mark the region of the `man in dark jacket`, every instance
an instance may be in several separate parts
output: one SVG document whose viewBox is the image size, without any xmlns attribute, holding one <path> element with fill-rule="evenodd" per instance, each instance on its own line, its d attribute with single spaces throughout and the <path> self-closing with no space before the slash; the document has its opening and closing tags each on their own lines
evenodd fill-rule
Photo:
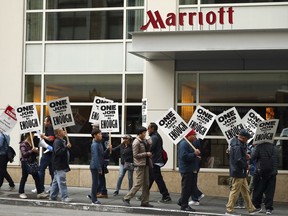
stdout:
<svg viewBox="0 0 288 216">
<path fill-rule="evenodd" d="M 179 171 L 180 173 L 182 178 L 181 183 L 181 196 L 177 204 L 181 206 L 181 210 L 188 211 L 195 211 L 195 209 L 191 208 L 188 204 L 189 196 L 190 198 L 191 194 L 195 194 L 193 190 L 196 190 L 197 186 L 197 182 L 193 181 L 193 172 L 197 172 L 198 166 L 196 161 L 198 160 L 197 156 L 200 156 L 200 151 L 197 149 L 194 150 L 187 141 L 187 140 L 188 140 L 191 144 L 196 138 L 196 133 L 194 129 L 192 129 L 186 136 L 187 139 L 182 139 L 178 145 L 178 157 Z"/>
<path fill-rule="evenodd" d="M 228 202 L 226 206 L 226 215 L 238 215 L 234 211 L 234 207 L 240 193 L 241 193 L 244 200 L 246 204 L 246 208 L 247 208 L 250 214 L 255 214 L 261 211 L 261 209 L 256 209 L 252 203 L 251 198 L 249 193 L 249 189 L 247 179 L 247 173 L 248 165 L 247 160 L 251 158 L 247 155 L 247 141 L 252 137 L 245 129 L 241 129 L 238 137 L 233 138 L 230 143 L 229 162 L 230 166 L 231 188 Z"/>
<path fill-rule="evenodd" d="M 155 122 L 151 122 L 148 127 L 148 131 L 150 138 L 151 142 L 151 146 L 150 151 L 152 153 L 152 157 L 153 167 L 150 168 L 149 177 L 149 191 L 152 186 L 154 181 L 155 181 L 161 194 L 162 194 L 162 198 L 159 202 L 166 202 L 171 201 L 171 198 L 161 173 L 161 167 L 164 166 L 162 155 L 163 147 L 163 141 L 161 136 L 159 135 L 158 131 L 158 127 Z"/>
<path fill-rule="evenodd" d="M 54 176 L 51 188 L 50 196 L 50 200 L 57 200 L 57 197 L 60 189 L 61 196 L 61 200 L 65 202 L 70 202 L 71 200 L 68 196 L 67 186 L 66 181 L 66 172 L 70 171 L 69 162 L 69 153 L 68 149 L 72 147 L 70 142 L 66 143 L 66 141 L 64 138 L 66 135 L 65 131 L 61 128 L 55 130 L 55 134 L 57 138 L 55 140 L 53 144 L 52 163 L 52 167 L 54 171 Z"/>
<path fill-rule="evenodd" d="M 262 143 L 257 145 L 255 150 L 252 154 L 252 160 L 256 160 L 256 169 L 254 175 L 254 188 L 252 200 L 253 203 L 256 208 L 261 208 L 263 193 L 265 194 L 264 204 L 266 209 L 266 214 L 271 216 L 273 208 L 273 200 L 275 191 L 276 183 L 276 176 L 278 172 L 277 170 L 278 164 L 278 153 L 277 149 L 273 144 L 269 143 Z M 269 168 L 267 173 L 263 173 L 260 168 L 260 162 L 265 161 L 269 164 L 271 164 L 271 173 Z"/>
</svg>

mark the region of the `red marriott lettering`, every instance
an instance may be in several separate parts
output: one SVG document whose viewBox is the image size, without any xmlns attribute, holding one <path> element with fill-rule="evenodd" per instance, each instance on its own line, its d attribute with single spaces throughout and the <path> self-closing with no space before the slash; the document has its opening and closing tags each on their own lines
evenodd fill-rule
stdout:
<svg viewBox="0 0 288 216">
<path fill-rule="evenodd" d="M 225 11 L 225 7 L 221 7 L 216 13 L 214 11 L 210 11 L 205 14 L 202 13 L 204 12 L 179 13 L 178 18 L 180 27 L 181 26 L 183 26 L 185 18 L 188 19 L 188 24 L 192 26 L 195 24 L 195 20 L 198 19 L 198 24 L 200 25 L 204 25 L 204 19 L 207 24 L 212 25 L 213 25 L 217 22 L 220 24 L 225 24 L 225 16 L 228 21 L 229 24 L 233 24 L 233 15 L 234 11 L 232 7 L 230 7 Z M 149 19 L 147 23 L 141 27 L 141 30 L 146 30 L 150 24 L 151 24 L 154 29 L 160 29 L 158 28 L 164 29 L 168 26 L 176 26 L 177 15 L 174 13 L 168 13 L 166 17 L 165 22 L 162 18 L 159 12 L 160 11 L 156 11 L 155 10 L 154 15 L 150 9 L 147 13 Z"/>
</svg>

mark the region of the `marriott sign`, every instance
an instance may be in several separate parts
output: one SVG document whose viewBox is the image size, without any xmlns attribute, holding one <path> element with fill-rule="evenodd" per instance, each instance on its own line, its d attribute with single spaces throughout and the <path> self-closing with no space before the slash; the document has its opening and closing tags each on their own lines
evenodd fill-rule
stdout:
<svg viewBox="0 0 288 216">
<path fill-rule="evenodd" d="M 207 24 L 209 25 L 213 25 L 217 23 L 217 22 L 220 24 L 224 24 L 228 22 L 229 24 L 233 24 L 233 15 L 234 11 L 232 7 L 230 7 L 226 10 L 223 6 L 216 12 L 212 11 L 210 11 L 206 13 L 200 12 L 189 12 L 191 13 L 183 12 L 178 14 L 178 18 L 175 13 L 168 13 L 165 17 L 161 17 L 161 16 L 158 10 L 153 13 L 151 10 L 147 11 L 148 18 L 148 22 L 140 28 L 142 29 L 140 30 L 147 30 L 148 26 L 151 25 L 155 29 L 164 29 L 167 27 L 172 26 L 176 26 L 177 24 L 177 19 L 180 26 L 184 26 L 185 22 L 188 22 L 188 25 L 192 26 L 195 25 L 196 20 L 198 20 L 198 24 L 201 25 Z"/>
</svg>

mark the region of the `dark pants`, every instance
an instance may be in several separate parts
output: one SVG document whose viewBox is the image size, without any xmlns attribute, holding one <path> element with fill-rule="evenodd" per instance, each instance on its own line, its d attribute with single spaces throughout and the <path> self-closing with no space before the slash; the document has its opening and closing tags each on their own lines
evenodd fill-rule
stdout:
<svg viewBox="0 0 288 216">
<path fill-rule="evenodd" d="M 181 178 L 182 176 L 181 183 L 181 196 L 179 200 L 179 204 L 181 204 L 181 209 L 187 208 L 188 206 L 188 202 L 190 195 L 191 197 L 192 191 L 193 172 L 189 172 L 187 173 L 181 173 Z"/>
<path fill-rule="evenodd" d="M 102 171 L 102 174 L 99 174 L 99 182 L 97 190 L 97 193 L 100 193 L 104 195 L 107 195 L 106 180 L 105 175 Z"/>
<path fill-rule="evenodd" d="M 44 183 L 45 177 L 45 171 L 49 166 L 49 173 L 51 177 L 51 182 L 53 181 L 54 173 L 52 167 L 52 154 L 43 154 L 40 161 L 39 170 L 38 172 L 40 180 L 41 190 L 42 191 L 46 190 L 45 189 L 44 187 L 45 181 Z"/>
<path fill-rule="evenodd" d="M 2 187 L 4 179 L 5 178 L 8 182 L 10 187 L 15 187 L 14 181 L 13 181 L 11 177 L 7 171 L 8 158 L 7 155 L 0 155 L 0 187 Z"/>
<path fill-rule="evenodd" d="M 149 169 L 149 191 L 152 186 L 154 182 L 155 181 L 161 194 L 162 194 L 162 198 L 166 198 L 169 197 L 169 193 L 167 189 L 166 185 L 163 179 L 161 172 L 161 167 L 154 164 L 153 166 L 154 167 Z"/>
<path fill-rule="evenodd" d="M 25 184 L 27 180 L 29 173 L 28 175 L 27 168 L 27 162 L 25 161 L 21 161 L 22 175 L 20 182 L 19 188 L 19 192 L 20 194 L 25 193 Z M 41 193 L 42 192 L 41 189 L 40 181 L 38 172 L 36 172 L 36 173 L 32 175 L 33 179 L 34 179 L 36 188 L 37 190 L 37 194 Z"/>
<path fill-rule="evenodd" d="M 96 202 L 97 200 L 97 195 L 96 197 L 98 185 L 99 173 L 98 169 L 90 169 L 92 178 L 91 196 L 91 198 L 92 202 Z"/>
<path fill-rule="evenodd" d="M 193 171 L 192 178 L 192 189 L 191 200 L 195 201 L 199 201 L 199 197 L 203 194 L 199 189 L 197 184 L 198 180 L 198 172 L 194 173 Z"/>
<path fill-rule="evenodd" d="M 265 208 L 268 209 L 273 210 L 273 200 L 275 192 L 276 182 L 276 175 L 272 175 L 267 177 L 261 177 L 257 174 L 255 174 L 254 177 L 254 189 L 252 198 L 252 202 L 256 208 L 260 208 L 262 203 L 263 194 L 265 194 L 264 205 L 265 203 Z"/>
</svg>

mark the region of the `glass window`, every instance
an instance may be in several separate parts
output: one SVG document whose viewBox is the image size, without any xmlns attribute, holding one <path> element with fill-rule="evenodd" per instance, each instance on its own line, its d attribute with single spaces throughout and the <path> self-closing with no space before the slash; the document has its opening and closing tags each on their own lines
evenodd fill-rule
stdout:
<svg viewBox="0 0 288 216">
<path fill-rule="evenodd" d="M 128 4 L 126 5 L 131 6 L 144 6 L 144 0 L 127 0 L 127 1 Z"/>
<path fill-rule="evenodd" d="M 131 33 L 139 31 L 141 31 L 140 29 L 144 22 L 144 13 L 142 9 L 140 10 L 128 10 L 127 13 L 127 38 L 129 39 L 133 38 L 132 37 Z"/>
<path fill-rule="evenodd" d="M 42 13 L 27 13 L 26 30 L 26 40 L 29 41 L 38 41 L 42 40 Z"/>
<path fill-rule="evenodd" d="M 45 80 L 44 93 L 45 101 L 47 101 L 58 98 L 68 96 L 71 102 L 93 102 L 94 97 L 98 96 L 113 100 L 115 102 L 121 102 L 122 98 L 122 79 L 121 75 L 46 75 Z"/>
<path fill-rule="evenodd" d="M 27 10 L 43 9 L 43 1 L 39 0 L 27 0 Z"/>
<path fill-rule="evenodd" d="M 201 3 L 204 4 L 216 4 L 233 3 L 259 3 L 263 2 L 261 3 L 270 2 L 268 3 L 273 2 L 287 2 L 287 0 L 241 0 L 241 2 L 238 0 L 201 0 Z"/>
<path fill-rule="evenodd" d="M 51 12 L 47 13 L 46 28 L 46 40 L 80 40 L 121 39 L 123 38 L 123 11 L 85 11 L 83 12 Z"/>
<path fill-rule="evenodd" d="M 126 95 L 126 102 L 141 102 L 142 98 L 143 88 L 143 75 L 126 75 L 126 91 L 125 89 Z"/>
<path fill-rule="evenodd" d="M 142 107 L 140 106 L 126 106 L 125 109 L 125 130 L 126 130 L 125 134 L 136 134 L 136 129 L 140 126 L 142 126 Z"/>
<path fill-rule="evenodd" d="M 178 77 L 178 91 L 177 102 L 180 103 L 192 103 L 196 102 L 196 90 L 197 78 L 196 74 L 187 74 L 183 73 L 185 74 L 179 74 Z"/>
<path fill-rule="evenodd" d="M 288 82 L 287 84 L 288 77 L 288 73 L 283 73 L 271 72 L 269 73 L 233 73 L 229 74 L 213 73 L 207 73 L 200 74 L 200 90 L 199 94 L 201 103 L 288 103 Z"/>
<path fill-rule="evenodd" d="M 108 7 L 123 7 L 123 4 L 124 0 L 47 0 L 47 9 L 61 9 L 80 8 L 89 8 Z"/>
<path fill-rule="evenodd" d="M 40 102 L 41 100 L 41 76 L 39 75 L 26 75 L 25 78 L 25 90 L 24 97 L 25 95 L 24 101 L 27 102 Z"/>
<path fill-rule="evenodd" d="M 197 0 L 179 0 L 179 4 L 182 5 L 196 4 L 197 4 Z"/>
</svg>

